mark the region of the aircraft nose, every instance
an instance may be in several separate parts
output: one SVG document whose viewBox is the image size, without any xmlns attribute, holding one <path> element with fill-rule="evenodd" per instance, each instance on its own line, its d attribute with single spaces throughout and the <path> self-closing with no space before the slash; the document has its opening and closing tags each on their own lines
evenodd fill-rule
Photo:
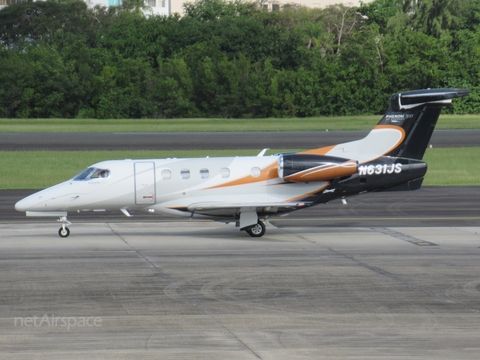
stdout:
<svg viewBox="0 0 480 360">
<path fill-rule="evenodd" d="M 15 204 L 15 209 L 18 211 L 22 212 L 26 212 L 28 208 L 28 205 L 26 199 L 23 199 L 19 201 Z"/>
<path fill-rule="evenodd" d="M 40 202 L 41 202 L 41 197 L 39 198 L 38 194 L 34 194 L 32 195 L 27 197 L 23 199 L 22 199 L 15 204 L 15 208 L 16 210 L 21 212 L 25 212 L 31 209 Z"/>
</svg>

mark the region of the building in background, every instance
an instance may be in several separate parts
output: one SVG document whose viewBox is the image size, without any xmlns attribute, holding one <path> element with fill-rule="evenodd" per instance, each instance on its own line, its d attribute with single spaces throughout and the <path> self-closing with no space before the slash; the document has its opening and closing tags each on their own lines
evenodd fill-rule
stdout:
<svg viewBox="0 0 480 360">
<path fill-rule="evenodd" d="M 144 0 L 145 6 L 144 11 L 146 15 L 162 15 L 167 16 L 172 14 L 171 7 L 171 0 Z M 92 6 L 97 5 L 101 5 L 106 7 L 111 6 L 119 6 L 123 0 L 87 0 L 87 3 L 91 4 Z"/>
<path fill-rule="evenodd" d="M 270 11 L 279 11 L 286 4 L 293 4 L 310 7 L 324 7 L 340 3 L 349 6 L 360 6 L 360 0 L 296 0 L 292 1 L 284 0 L 276 0 L 270 1 L 268 0 L 263 2 L 263 7 Z M 190 1 L 180 0 L 144 0 L 146 5 L 144 12 L 148 15 L 162 15 L 167 16 L 176 13 L 183 15 L 183 5 L 187 2 L 195 2 L 194 0 Z M 122 0 L 86 0 L 89 5 L 93 6 L 98 5 L 107 6 L 116 6 L 120 5 Z M 6 6 L 17 3 L 30 1 L 28 0 L 0 0 L 0 9 Z M 363 0 L 362 2 L 367 3 L 374 0 Z"/>
</svg>

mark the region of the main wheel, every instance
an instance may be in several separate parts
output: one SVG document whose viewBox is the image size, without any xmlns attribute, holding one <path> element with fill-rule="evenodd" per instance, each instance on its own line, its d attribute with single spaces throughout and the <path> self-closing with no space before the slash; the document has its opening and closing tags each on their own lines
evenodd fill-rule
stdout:
<svg viewBox="0 0 480 360">
<path fill-rule="evenodd" d="M 265 225 L 262 221 L 257 221 L 259 222 L 255 225 L 251 227 L 246 230 L 249 235 L 253 237 L 261 237 L 265 234 L 266 230 L 266 226 Z"/>
<path fill-rule="evenodd" d="M 65 238 L 69 236 L 70 232 L 69 228 L 68 227 L 62 228 L 64 227 L 61 227 L 58 232 L 59 236 L 63 238 Z"/>
</svg>

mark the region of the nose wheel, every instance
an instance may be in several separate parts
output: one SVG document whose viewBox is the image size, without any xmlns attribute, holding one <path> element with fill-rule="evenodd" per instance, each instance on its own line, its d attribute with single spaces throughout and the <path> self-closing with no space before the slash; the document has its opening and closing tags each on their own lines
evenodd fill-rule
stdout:
<svg viewBox="0 0 480 360">
<path fill-rule="evenodd" d="M 69 228 L 65 226 L 66 227 L 62 226 L 59 230 L 58 233 L 60 237 L 65 238 L 69 236 L 70 232 Z"/>
<path fill-rule="evenodd" d="M 62 223 L 62 225 L 58 232 L 59 236 L 63 238 L 65 238 L 69 236 L 70 235 L 70 231 L 67 225 L 71 225 L 71 222 L 68 221 L 66 216 L 63 216 L 59 218 L 58 221 Z"/>
</svg>

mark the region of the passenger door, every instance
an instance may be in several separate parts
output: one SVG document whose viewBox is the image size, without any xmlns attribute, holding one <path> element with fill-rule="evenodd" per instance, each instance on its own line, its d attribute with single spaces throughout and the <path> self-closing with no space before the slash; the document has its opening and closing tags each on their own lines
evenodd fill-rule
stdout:
<svg viewBox="0 0 480 360">
<path fill-rule="evenodd" d="M 155 162 L 134 162 L 135 180 L 135 204 L 140 205 L 155 204 Z"/>
</svg>

